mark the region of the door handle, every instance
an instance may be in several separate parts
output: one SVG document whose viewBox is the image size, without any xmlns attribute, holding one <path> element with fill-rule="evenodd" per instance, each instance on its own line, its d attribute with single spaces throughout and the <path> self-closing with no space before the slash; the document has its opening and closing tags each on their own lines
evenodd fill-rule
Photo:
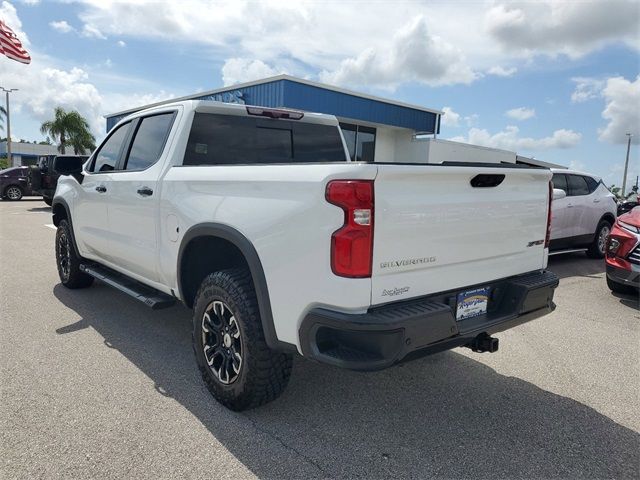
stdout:
<svg viewBox="0 0 640 480">
<path fill-rule="evenodd" d="M 594 198 L 593 203 L 599 203 L 600 201 L 600 199 L 595 199 Z"/>
<path fill-rule="evenodd" d="M 143 197 L 150 196 L 153 194 L 153 190 L 151 188 L 147 187 L 142 187 L 137 190 L 137 193 Z"/>
<path fill-rule="evenodd" d="M 573 205 L 572 204 L 568 204 L 567 207 L 568 208 L 573 208 Z"/>
<path fill-rule="evenodd" d="M 101 185 L 96 187 L 95 186 L 95 190 L 100 193 L 105 193 L 107 190 L 105 186 Z"/>
</svg>

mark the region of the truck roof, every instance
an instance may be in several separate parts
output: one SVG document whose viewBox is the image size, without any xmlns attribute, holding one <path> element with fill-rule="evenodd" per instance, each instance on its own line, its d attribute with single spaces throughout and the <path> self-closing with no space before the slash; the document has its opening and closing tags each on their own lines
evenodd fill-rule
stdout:
<svg viewBox="0 0 640 480">
<path fill-rule="evenodd" d="M 170 110 L 177 107 L 198 112 L 205 113 L 245 116 L 260 115 L 259 111 L 261 110 L 267 113 L 272 112 L 280 112 L 286 114 L 297 114 L 288 116 L 278 117 L 279 118 L 310 123 L 334 125 L 338 126 L 338 119 L 333 115 L 283 108 L 274 108 L 255 105 L 249 105 L 228 103 L 210 100 L 185 100 L 159 105 L 135 112 L 119 121 L 118 124 L 131 119 L 146 115 L 150 113 Z M 272 118 L 277 118 L 274 116 L 266 114 L 262 116 Z M 298 114 L 300 118 L 293 118 Z"/>
</svg>

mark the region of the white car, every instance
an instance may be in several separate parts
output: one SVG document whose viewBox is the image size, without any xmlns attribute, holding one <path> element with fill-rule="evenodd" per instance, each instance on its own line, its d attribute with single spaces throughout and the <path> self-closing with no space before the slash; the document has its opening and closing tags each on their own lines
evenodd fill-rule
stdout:
<svg viewBox="0 0 640 480">
<path fill-rule="evenodd" d="M 57 226 L 56 255 L 60 281 L 68 288 L 88 287 L 95 277 L 156 309 L 181 301 L 193 310 L 193 339 L 196 359 L 206 385 L 221 403 L 236 410 L 258 406 L 276 398 L 288 382 L 294 353 L 335 366 L 359 370 L 377 370 L 411 358 L 464 345 L 478 352 L 495 352 L 499 341 L 490 335 L 552 312 L 557 276 L 546 270 L 551 176 L 550 170 L 497 164 L 402 165 L 351 161 L 336 117 L 314 113 L 188 100 L 139 112 L 118 123 L 84 166 L 70 157 L 57 157 L 55 170 L 62 173 L 53 202 L 53 223 Z"/>
<path fill-rule="evenodd" d="M 615 197 L 602 182 L 600 178 L 586 173 L 571 170 L 559 169 L 552 169 L 553 175 L 554 197 L 552 205 L 551 237 L 550 248 L 551 254 L 571 251 L 586 250 L 587 255 L 593 258 L 603 258 L 605 253 L 606 240 L 615 221 L 617 208 Z"/>
</svg>

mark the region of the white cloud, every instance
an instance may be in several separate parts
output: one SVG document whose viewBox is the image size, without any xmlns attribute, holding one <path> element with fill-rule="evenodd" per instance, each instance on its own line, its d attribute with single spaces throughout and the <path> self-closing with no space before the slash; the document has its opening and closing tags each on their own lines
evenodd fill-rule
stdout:
<svg viewBox="0 0 640 480">
<path fill-rule="evenodd" d="M 362 51 L 359 55 L 343 60 L 335 71 L 325 71 L 320 74 L 321 80 L 329 83 L 354 85 L 368 85 L 392 88 L 403 82 L 414 81 L 433 86 L 471 83 L 478 75 L 466 63 L 462 52 L 439 37 L 430 34 L 424 16 L 419 16 L 409 24 L 397 31 L 389 45 L 384 48 L 369 48 Z"/>
<path fill-rule="evenodd" d="M 40 0 L 21 0 L 21 3 L 32 6 L 40 3 Z"/>
<path fill-rule="evenodd" d="M 88 24 L 84 24 L 81 32 L 81 36 L 88 38 L 95 38 L 104 40 L 108 38 L 95 26 L 87 23 Z"/>
<path fill-rule="evenodd" d="M 640 110 L 638 106 L 640 105 L 640 75 L 632 82 L 622 77 L 614 77 L 608 79 L 602 93 L 605 99 L 606 105 L 601 115 L 609 122 L 604 128 L 599 130 L 599 139 L 605 141 L 612 143 L 627 143 L 626 133 L 633 133 L 632 141 L 635 145 L 640 143 Z"/>
<path fill-rule="evenodd" d="M 124 41 L 120 40 L 116 42 L 117 46 L 122 47 L 122 48 L 126 47 L 126 43 Z"/>
<path fill-rule="evenodd" d="M 564 54 L 574 58 L 579 57 L 608 44 L 624 41 L 633 48 L 638 49 L 638 20 L 640 12 L 640 4 L 634 0 L 582 1 L 564 1 L 547 0 L 535 2 L 500 2 L 488 10 L 485 16 L 486 31 L 506 50 L 518 56 L 542 53 L 551 55 Z"/>
<path fill-rule="evenodd" d="M 517 67 L 505 68 L 501 66 L 494 66 L 487 70 L 488 74 L 497 76 L 502 77 L 510 77 L 514 75 L 517 71 Z"/>
<path fill-rule="evenodd" d="M 574 170 L 581 171 L 585 171 L 586 167 L 586 166 L 583 162 L 574 159 L 570 161 L 569 165 L 569 169 Z"/>
<path fill-rule="evenodd" d="M 571 79 L 576 85 L 576 86 L 571 96 L 571 101 L 574 103 L 579 103 L 600 97 L 606 81 L 600 79 L 584 77 L 575 77 Z"/>
<path fill-rule="evenodd" d="M 513 119 L 521 121 L 529 119 L 535 117 L 535 109 L 531 108 L 520 107 L 512 109 L 505 112 L 505 115 Z"/>
<path fill-rule="evenodd" d="M 635 7 L 628 2 L 602 7 L 583 2 L 534 2 L 519 4 L 476 2 L 369 2 L 364 9 L 361 2 L 318 2 L 314 0 L 282 1 L 218 0 L 214 9 L 207 0 L 192 0 L 181 2 L 126 2 L 115 0 L 76 0 L 79 19 L 89 32 L 96 30 L 102 36 L 152 39 L 195 47 L 204 62 L 213 56 L 257 60 L 272 68 L 283 66 L 294 75 L 310 76 L 335 83 L 392 88 L 404 83 L 417 82 L 432 86 L 469 83 L 485 74 L 496 76 L 513 76 L 521 59 L 537 54 L 586 53 L 607 43 L 626 41 L 632 46 L 635 39 L 628 24 L 636 18 L 628 14 Z M 616 21 L 621 16 L 619 9 L 627 14 L 619 26 Z M 515 37 L 514 48 L 509 47 L 511 36 Z M 613 11 L 613 23 L 608 16 L 609 10 Z M 481 28 L 486 19 L 487 29 Z"/>
<path fill-rule="evenodd" d="M 283 73 L 287 72 L 283 69 L 274 68 L 259 60 L 253 60 L 245 58 L 232 58 L 226 60 L 222 68 L 222 78 L 225 86 L 255 80 L 262 78 L 274 76 Z"/>
<path fill-rule="evenodd" d="M 50 27 L 55 30 L 61 33 L 68 33 L 75 30 L 74 29 L 71 25 L 69 25 L 67 21 L 63 20 L 59 21 L 53 21 L 49 23 Z"/>
<path fill-rule="evenodd" d="M 454 111 L 450 107 L 446 106 L 441 109 L 445 113 L 441 118 L 442 125 L 450 127 L 458 127 L 460 122 L 461 115 Z"/>
<path fill-rule="evenodd" d="M 517 152 L 556 149 L 565 149 L 574 147 L 581 141 L 581 134 L 570 130 L 562 129 L 554 131 L 551 136 L 541 138 L 519 137 L 519 128 L 515 126 L 507 126 L 504 130 L 493 135 L 485 129 L 473 128 L 470 129 L 467 137 L 461 136 L 454 137 L 449 140 L 463 142 L 477 145 L 508 150 Z"/>
<path fill-rule="evenodd" d="M 441 119 L 442 126 L 446 127 L 450 127 L 454 128 L 461 127 L 463 123 L 468 127 L 472 127 L 476 125 L 479 119 L 479 115 L 474 113 L 474 114 L 464 116 L 454 111 L 450 106 L 446 106 L 442 108 L 444 114 Z"/>
</svg>

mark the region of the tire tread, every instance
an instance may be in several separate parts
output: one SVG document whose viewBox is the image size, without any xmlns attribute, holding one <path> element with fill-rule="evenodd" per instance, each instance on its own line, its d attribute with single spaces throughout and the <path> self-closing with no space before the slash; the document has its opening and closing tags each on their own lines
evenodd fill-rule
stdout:
<svg viewBox="0 0 640 480">
<path fill-rule="evenodd" d="M 194 350 L 198 349 L 201 323 L 200 313 L 216 295 L 216 290 L 223 290 L 231 299 L 237 310 L 234 314 L 239 315 L 244 342 L 246 363 L 241 368 L 248 368 L 239 392 L 236 387 L 226 388 L 214 379 L 208 367 L 199 360 L 198 351 L 195 352 L 202 378 L 211 394 L 221 403 L 232 410 L 239 411 L 257 407 L 275 400 L 284 390 L 288 383 L 292 368 L 292 354 L 275 351 L 267 347 L 261 322 L 258 304 L 250 272 L 244 268 L 236 268 L 212 273 L 203 280 L 194 300 L 194 313 L 192 337 Z"/>
</svg>

